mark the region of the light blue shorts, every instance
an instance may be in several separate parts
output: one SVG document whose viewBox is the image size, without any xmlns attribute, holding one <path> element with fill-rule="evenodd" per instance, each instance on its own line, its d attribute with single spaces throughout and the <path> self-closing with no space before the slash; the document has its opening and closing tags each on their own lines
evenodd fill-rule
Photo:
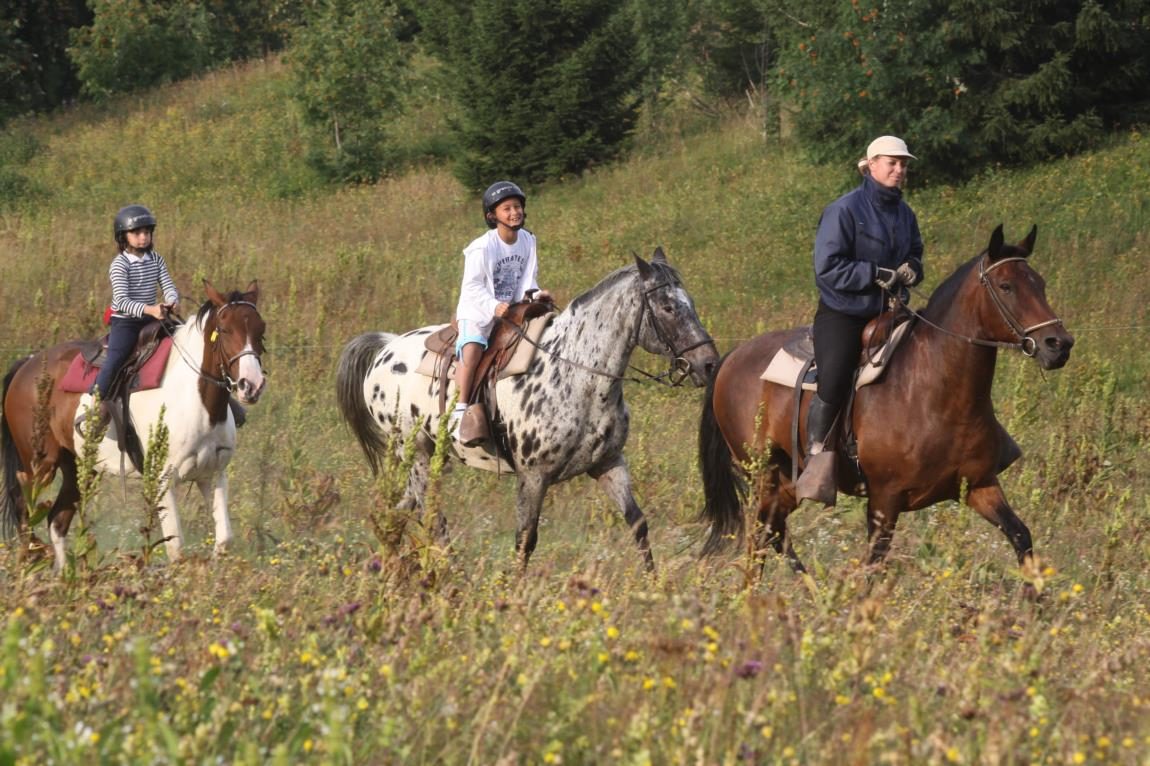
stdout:
<svg viewBox="0 0 1150 766">
<path fill-rule="evenodd" d="M 486 349 L 488 345 L 488 338 L 478 332 L 472 327 L 470 322 L 462 319 L 458 321 L 459 332 L 455 347 L 455 352 L 457 357 L 461 356 L 463 346 L 469 343 L 476 343 Z"/>
</svg>

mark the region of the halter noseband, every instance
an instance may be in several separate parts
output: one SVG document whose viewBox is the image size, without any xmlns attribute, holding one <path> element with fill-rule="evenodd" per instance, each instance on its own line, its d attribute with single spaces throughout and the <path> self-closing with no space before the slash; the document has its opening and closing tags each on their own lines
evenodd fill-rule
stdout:
<svg viewBox="0 0 1150 766">
<path fill-rule="evenodd" d="M 673 388 L 681 385 L 690 373 L 690 362 L 683 356 L 690 351 L 714 341 L 704 330 L 704 339 L 688 346 L 677 349 L 673 343 L 669 340 L 656 318 L 651 302 L 650 295 L 656 291 L 674 286 L 670 280 L 666 280 L 643 291 L 644 314 L 649 316 L 651 324 L 659 341 L 667 347 L 671 354 L 671 359 L 667 373 L 656 376 L 645 373 L 649 377 L 656 380 L 666 377 Z M 636 334 L 641 330 L 641 321 Z"/>
<path fill-rule="evenodd" d="M 222 348 L 217 343 L 219 331 L 217 326 L 213 331 L 210 341 L 215 345 L 220 362 L 220 374 L 218 378 L 201 372 L 204 377 L 230 393 L 234 392 L 239 382 L 230 376 L 230 366 L 246 355 L 254 356 L 258 363 L 262 364 L 259 354 L 250 348 L 246 348 L 238 353 L 226 359 Z M 251 307 L 258 314 L 258 309 L 254 303 L 245 300 L 229 301 L 217 311 L 217 324 L 220 315 L 227 309 L 233 306 L 243 305 Z"/>
<path fill-rule="evenodd" d="M 1002 346 L 1019 349 L 1026 357 L 1034 357 L 1037 353 L 1037 342 L 1029 335 L 1042 328 L 1053 325 L 1062 325 L 1062 320 L 1056 317 L 1025 328 L 1009 310 L 989 280 L 988 275 L 999 266 L 1005 263 L 1016 261 L 1027 261 L 1024 257 L 1015 256 L 999 259 L 987 265 L 988 256 L 984 256 L 979 265 L 979 280 L 987 289 L 993 302 L 1003 319 L 1021 342 L 1014 344 L 1002 344 Z"/>
</svg>

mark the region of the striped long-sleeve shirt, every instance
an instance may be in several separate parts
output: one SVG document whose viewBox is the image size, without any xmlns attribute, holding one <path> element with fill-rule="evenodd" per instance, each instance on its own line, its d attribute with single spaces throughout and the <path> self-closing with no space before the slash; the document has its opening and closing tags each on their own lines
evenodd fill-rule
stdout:
<svg viewBox="0 0 1150 766">
<path fill-rule="evenodd" d="M 156 302 L 157 285 L 162 289 L 165 303 L 175 303 L 179 296 L 178 291 L 162 256 L 153 251 L 141 256 L 121 252 L 113 260 L 109 268 L 109 276 L 112 286 L 112 310 L 115 317 L 143 317 L 145 308 Z"/>
</svg>

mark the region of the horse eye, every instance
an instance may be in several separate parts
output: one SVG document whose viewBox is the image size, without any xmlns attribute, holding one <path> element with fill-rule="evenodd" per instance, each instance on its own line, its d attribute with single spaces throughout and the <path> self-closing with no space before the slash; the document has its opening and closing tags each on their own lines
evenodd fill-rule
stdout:
<svg viewBox="0 0 1150 766">
<path fill-rule="evenodd" d="M 1010 282 L 1001 282 L 999 288 L 1002 292 L 1008 293 L 1012 292 L 1012 286 Z"/>
</svg>

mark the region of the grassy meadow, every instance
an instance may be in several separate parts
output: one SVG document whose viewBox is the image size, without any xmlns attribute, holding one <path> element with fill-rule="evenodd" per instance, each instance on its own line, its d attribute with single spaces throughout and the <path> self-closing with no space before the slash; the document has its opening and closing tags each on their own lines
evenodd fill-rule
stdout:
<svg viewBox="0 0 1150 766">
<path fill-rule="evenodd" d="M 194 492 L 182 504 L 188 557 L 139 567 L 145 507 L 138 484 L 108 480 L 71 535 L 75 560 L 64 578 L 0 550 L 0 764 L 82 763 L 387 764 L 1150 764 L 1150 409 L 1146 406 L 1150 329 L 1145 260 L 1150 253 L 1150 137 L 1131 132 L 1098 151 L 1023 171 L 996 170 L 963 187 L 910 188 L 926 242 L 927 291 L 983 247 L 1000 221 L 1011 242 L 1040 227 L 1033 263 L 1046 280 L 1049 301 L 1078 340 L 1068 366 L 1050 374 L 1019 354 L 1000 354 L 995 407 L 1026 455 L 1002 477 L 1010 501 L 1033 533 L 1041 571 L 1020 573 L 1006 538 L 964 506 L 948 503 L 901 519 L 886 572 L 868 579 L 862 502 L 845 498 L 834 511 L 803 509 L 790 519 L 797 548 L 813 574 L 805 580 L 771 557 L 760 580 L 746 553 L 700 562 L 702 497 L 694 446 L 702 392 L 627 383 L 633 423 L 627 452 L 659 571 L 649 578 L 614 507 L 584 478 L 551 490 L 537 547 L 526 577 L 514 572 L 514 479 L 456 469 L 436 489 L 453 538 L 451 554 L 434 548 L 420 523 L 389 510 L 395 477 L 374 478 L 334 405 L 334 367 L 343 343 L 364 330 L 400 331 L 448 319 L 455 306 L 463 246 L 483 230 L 478 200 L 420 151 L 442 137 L 441 116 L 430 95 L 394 128 L 414 159 L 406 174 L 369 187 L 325 191 L 308 169 L 283 65 L 272 59 L 133 97 L 11 124 L 0 138 L 7 192 L 0 205 L 0 354 L 6 361 L 67 338 L 96 336 L 108 289 L 112 215 L 123 203 L 143 202 L 158 215 L 157 241 L 183 293 L 186 314 L 203 300 L 202 279 L 232 290 L 258 278 L 268 333 L 269 390 L 249 414 L 230 473 L 235 544 L 229 557 L 211 558 L 212 521 Z M 529 225 L 540 238 L 541 280 L 564 304 L 632 257 L 665 247 L 723 353 L 765 329 L 810 322 L 815 303 L 809 256 L 820 208 L 854 183 L 852 156 L 836 167 L 811 166 L 792 147 L 764 140 L 754 118 L 735 113 L 705 123 L 686 114 L 646 123 L 630 161 L 530 192 Z M 400 541 L 373 534 L 371 517 L 407 522 Z M 638 351 L 635 364 L 653 370 L 660 362 Z M 1022 597 L 1026 581 L 1042 593 L 1036 602 Z"/>
</svg>

